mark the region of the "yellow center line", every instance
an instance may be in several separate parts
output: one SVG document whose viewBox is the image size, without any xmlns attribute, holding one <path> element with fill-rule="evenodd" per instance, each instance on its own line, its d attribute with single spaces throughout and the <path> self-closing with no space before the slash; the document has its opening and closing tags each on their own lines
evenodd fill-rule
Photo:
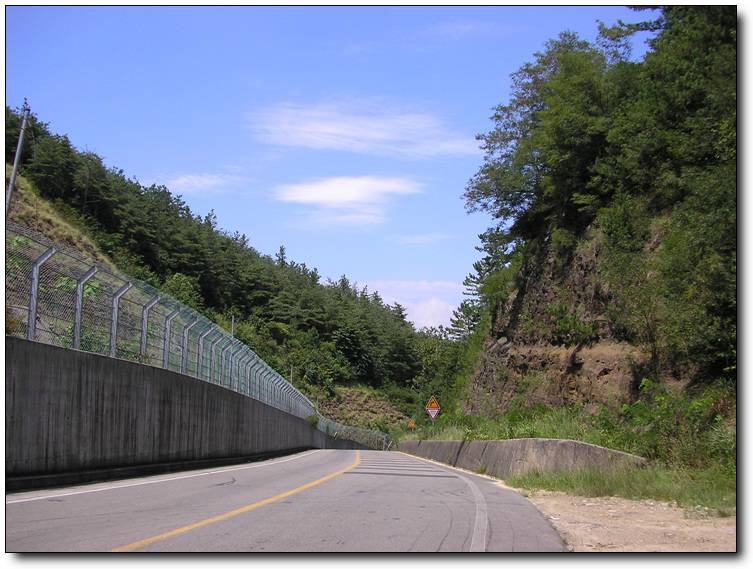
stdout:
<svg viewBox="0 0 753 569">
<path fill-rule="evenodd" d="M 137 550 L 162 540 L 220 521 L 236 516 L 295 494 L 312 487 L 346 472 L 356 467 L 360 461 L 360 453 L 356 450 L 356 460 L 352 465 L 334 473 L 312 482 L 292 490 L 233 511 L 222 514 L 166 533 L 137 542 L 112 550 L 110 552 L 129 552 Z"/>
</svg>

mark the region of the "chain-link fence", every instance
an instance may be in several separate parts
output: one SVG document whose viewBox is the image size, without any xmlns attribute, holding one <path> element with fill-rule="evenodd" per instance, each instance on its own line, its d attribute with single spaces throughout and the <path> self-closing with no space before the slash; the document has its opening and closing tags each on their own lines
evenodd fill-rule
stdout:
<svg viewBox="0 0 753 569">
<path fill-rule="evenodd" d="M 317 428 L 331 435 L 356 441 L 374 448 L 387 448 L 391 443 L 390 437 L 383 433 L 338 424 L 320 415 L 309 400 L 255 354 L 252 350 L 202 315 L 142 281 L 131 278 L 115 269 L 88 259 L 76 250 L 59 245 L 29 229 L 11 222 L 6 222 L 6 335 L 138 362 L 182 373 L 235 391 L 302 418 L 314 417 Z"/>
</svg>

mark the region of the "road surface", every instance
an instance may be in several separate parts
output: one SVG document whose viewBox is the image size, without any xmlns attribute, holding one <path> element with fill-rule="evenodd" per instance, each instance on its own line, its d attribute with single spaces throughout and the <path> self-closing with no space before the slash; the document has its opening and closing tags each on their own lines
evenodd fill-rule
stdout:
<svg viewBox="0 0 753 569">
<path fill-rule="evenodd" d="M 537 509 L 519 494 L 489 479 L 397 452 L 338 450 L 314 450 L 269 461 L 64 488 L 6 494 L 6 552 L 438 552 L 565 552 L 563 541 Z"/>
</svg>

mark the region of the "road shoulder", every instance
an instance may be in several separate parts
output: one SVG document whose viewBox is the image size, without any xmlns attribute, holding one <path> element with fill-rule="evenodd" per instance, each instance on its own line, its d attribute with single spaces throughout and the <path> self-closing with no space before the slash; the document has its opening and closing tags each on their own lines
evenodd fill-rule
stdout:
<svg viewBox="0 0 753 569">
<path fill-rule="evenodd" d="M 736 516 L 718 517 L 709 514 L 705 509 L 685 510 L 672 504 L 650 501 L 639 501 L 613 497 L 590 498 L 563 493 L 540 490 L 531 492 L 519 490 L 546 518 L 565 541 L 570 552 L 737 552 L 737 539 Z"/>
</svg>

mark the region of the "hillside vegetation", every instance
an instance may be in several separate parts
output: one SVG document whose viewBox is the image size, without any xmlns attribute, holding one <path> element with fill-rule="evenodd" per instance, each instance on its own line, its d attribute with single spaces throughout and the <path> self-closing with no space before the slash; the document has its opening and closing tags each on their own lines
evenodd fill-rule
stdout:
<svg viewBox="0 0 753 569">
<path fill-rule="evenodd" d="M 565 31 L 514 75 L 509 103 L 496 106 L 491 132 L 478 136 L 487 155 L 464 193 L 468 210 L 490 212 L 496 223 L 480 238 L 486 255 L 466 281 L 472 295 L 456 313 L 456 329 L 477 337 L 477 364 L 465 405 L 466 437 L 545 436 L 555 430 L 672 465 L 725 469 L 734 476 L 736 465 L 737 314 L 736 43 L 737 16 L 735 6 L 671 6 L 647 13 L 652 18 L 639 25 L 603 26 L 596 46 Z M 640 30 L 654 32 L 650 50 L 642 62 L 631 62 L 626 39 Z"/>
<path fill-rule="evenodd" d="M 463 193 L 468 211 L 487 211 L 495 222 L 479 239 L 483 256 L 466 280 L 468 299 L 456 310 L 452 328 L 415 330 L 400 305 L 386 305 L 378 295 L 346 279 L 323 282 L 316 270 L 287 258 L 283 247 L 273 256 L 256 251 L 246 236 L 218 228 L 213 214 L 198 215 L 164 186 L 144 187 L 91 152 L 78 150 L 33 114 L 21 161 L 22 182 L 11 218 L 48 234 L 56 228 L 45 220 L 54 213 L 88 239 L 49 236 L 105 256 L 121 270 L 154 285 L 228 329 L 233 318 L 235 335 L 337 420 L 408 436 L 429 436 L 430 421 L 423 407 L 433 394 L 442 406 L 433 434 L 467 440 L 535 436 L 574 438 L 646 456 L 656 462 L 687 468 L 720 468 L 729 481 L 736 477 L 736 243 L 736 59 L 736 10 L 734 6 L 674 6 L 648 12 L 644 24 L 603 27 L 595 45 L 565 31 L 512 76 L 510 100 L 494 108 L 491 131 L 478 137 L 487 157 Z M 12 163 L 23 113 L 6 107 L 6 164 Z M 627 39 L 640 30 L 653 32 L 650 51 L 640 63 L 630 59 Z M 408 417 L 420 424 L 416 434 L 407 433 Z M 381 410 L 375 415 L 358 414 L 357 409 Z"/>
</svg>

